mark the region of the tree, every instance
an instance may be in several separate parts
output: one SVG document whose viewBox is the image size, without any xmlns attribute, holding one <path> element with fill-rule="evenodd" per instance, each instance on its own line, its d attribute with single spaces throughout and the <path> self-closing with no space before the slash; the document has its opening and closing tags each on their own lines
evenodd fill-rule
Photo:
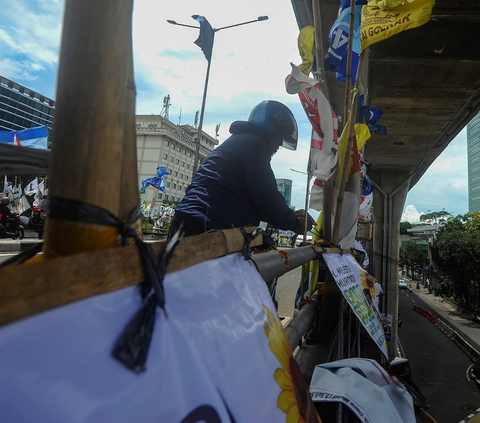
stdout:
<svg viewBox="0 0 480 423">
<path fill-rule="evenodd" d="M 412 228 L 413 226 L 410 222 L 406 221 L 402 222 L 400 222 L 400 234 L 404 235 L 408 235 L 408 234 L 407 230 Z"/>
<path fill-rule="evenodd" d="M 412 268 L 415 266 L 423 266 L 428 255 L 428 245 L 409 240 L 401 243 L 400 250 L 400 256 L 402 260 L 407 266 L 407 275 L 409 274 L 408 269 L 410 266 L 411 273 L 413 278 L 414 273 Z"/>
</svg>

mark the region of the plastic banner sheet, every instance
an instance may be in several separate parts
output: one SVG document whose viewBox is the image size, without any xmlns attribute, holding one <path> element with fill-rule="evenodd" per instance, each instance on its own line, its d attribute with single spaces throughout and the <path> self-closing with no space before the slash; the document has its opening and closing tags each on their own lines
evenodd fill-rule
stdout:
<svg viewBox="0 0 480 423">
<path fill-rule="evenodd" d="M 332 275 L 346 300 L 355 314 L 369 334 L 386 357 L 388 358 L 387 346 L 384 332 L 378 310 L 374 304 L 375 292 L 375 288 L 370 287 L 367 282 L 366 273 L 349 253 L 343 255 L 332 253 L 334 254 L 323 254 L 323 257 Z"/>
<path fill-rule="evenodd" d="M 168 275 L 164 279 L 165 296 L 165 310 L 158 309 L 145 372 L 134 373 L 110 356 L 117 340 L 142 304 L 137 286 L 80 301 L 0 328 L 0 422 L 34 421 L 39 422 L 232 422 L 285 422 L 288 416 L 292 421 L 317 421 L 317 415 L 308 395 L 308 388 L 303 381 L 266 286 L 254 266 L 240 255 L 236 254 L 203 263 Z"/>
<path fill-rule="evenodd" d="M 310 394 L 314 402 L 339 402 L 351 409 L 362 423 L 393 423 L 416 422 L 412 398 L 403 385 L 398 379 L 390 377 L 386 372 L 376 361 L 368 359 L 352 358 L 319 365 L 315 367 L 310 386 Z"/>
</svg>

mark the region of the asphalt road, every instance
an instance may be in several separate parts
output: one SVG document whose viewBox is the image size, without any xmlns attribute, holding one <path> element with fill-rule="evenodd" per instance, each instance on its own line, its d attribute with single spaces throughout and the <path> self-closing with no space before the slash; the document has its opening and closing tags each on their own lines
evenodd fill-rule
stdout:
<svg viewBox="0 0 480 423">
<path fill-rule="evenodd" d="M 470 360 L 452 341 L 424 316 L 412 310 L 414 303 L 426 308 L 437 316 L 443 307 L 444 321 L 452 327 L 453 322 L 449 318 L 449 313 L 454 317 L 458 318 L 450 307 L 430 298 L 425 293 L 415 290 L 411 293 L 406 290 L 400 290 L 399 309 L 403 323 L 399 331 L 399 337 L 405 353 L 410 362 L 413 379 L 431 406 L 429 413 L 440 423 L 448 423 L 459 422 L 471 413 L 475 414 L 480 405 L 480 390 L 475 381 L 470 378 L 468 370 L 473 365 Z"/>
</svg>

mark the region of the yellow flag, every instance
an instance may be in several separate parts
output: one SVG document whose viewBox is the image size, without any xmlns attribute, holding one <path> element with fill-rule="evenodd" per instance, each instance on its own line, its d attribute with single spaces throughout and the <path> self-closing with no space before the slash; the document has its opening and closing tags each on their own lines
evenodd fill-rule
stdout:
<svg viewBox="0 0 480 423">
<path fill-rule="evenodd" d="M 355 124 L 355 135 L 357 143 L 357 147 L 359 151 L 363 149 L 364 146 L 366 141 L 371 137 L 371 134 L 369 130 L 368 125 L 364 124 Z"/>
<path fill-rule="evenodd" d="M 416 1 L 417 0 L 369 0 L 367 5 L 376 6 L 377 6 L 381 8 L 393 8 L 401 6 L 405 6 Z"/>
<path fill-rule="evenodd" d="M 431 14 L 435 1 L 433 0 L 416 0 L 412 1 L 406 0 L 369 0 L 368 4 L 362 8 L 360 41 L 361 43 L 361 51 L 371 45 L 384 40 L 396 34 L 406 30 L 415 28 L 425 24 L 430 20 Z M 397 7 L 385 7 L 384 5 L 395 6 Z"/>
<path fill-rule="evenodd" d="M 310 26 L 305 26 L 300 32 L 298 39 L 298 46 L 299 52 L 302 58 L 302 63 L 298 67 L 302 72 L 308 76 L 313 66 L 313 62 L 314 60 L 312 52 L 314 44 L 314 27 Z"/>
</svg>

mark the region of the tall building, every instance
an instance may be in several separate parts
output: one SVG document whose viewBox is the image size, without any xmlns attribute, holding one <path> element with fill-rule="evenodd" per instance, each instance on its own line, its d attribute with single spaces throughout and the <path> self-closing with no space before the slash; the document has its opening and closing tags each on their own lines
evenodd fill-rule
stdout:
<svg viewBox="0 0 480 423">
<path fill-rule="evenodd" d="M 47 125 L 51 129 L 53 124 L 55 105 L 55 101 L 44 96 L 0 75 L 0 131 L 16 131 L 29 128 Z"/>
<path fill-rule="evenodd" d="M 286 201 L 289 207 L 290 206 L 291 207 L 292 186 L 292 180 L 286 179 L 276 179 L 277 187 L 279 192 L 282 194 Z"/>
<path fill-rule="evenodd" d="M 165 193 L 149 187 L 142 198 L 150 203 L 156 194 L 156 200 L 160 203 L 166 200 L 180 202 L 191 182 L 196 150 L 196 141 L 198 129 L 190 125 L 177 125 L 158 115 L 136 115 L 136 132 L 139 187 L 142 181 L 155 175 L 157 166 L 162 165 L 171 173 L 164 177 L 165 187 Z M 209 153 L 217 146 L 219 141 L 202 131 L 202 135 L 200 147 L 200 164 Z"/>
<path fill-rule="evenodd" d="M 467 144 L 468 166 L 468 188 L 469 208 L 469 212 L 475 212 L 480 211 L 480 114 L 478 114 L 467 124 Z"/>
</svg>

